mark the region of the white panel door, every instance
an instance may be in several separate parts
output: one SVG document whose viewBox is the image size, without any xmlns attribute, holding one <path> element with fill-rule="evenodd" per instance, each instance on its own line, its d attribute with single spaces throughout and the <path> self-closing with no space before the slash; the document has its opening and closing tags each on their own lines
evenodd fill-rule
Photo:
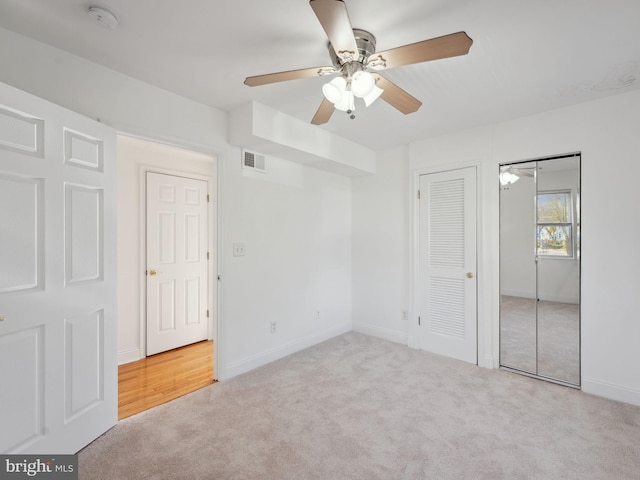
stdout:
<svg viewBox="0 0 640 480">
<path fill-rule="evenodd" d="M 116 288 L 116 133 L 110 128 L 4 84 L 0 84 L 0 432 L 0 453 L 75 453 L 115 424 L 117 420 Z"/>
<path fill-rule="evenodd" d="M 419 222 L 420 226 L 419 255 L 419 294 L 420 316 L 418 340 L 419 348 L 472 363 L 477 363 L 477 304 L 476 281 L 476 173 L 474 167 L 463 169 L 420 176 Z"/>
<path fill-rule="evenodd" d="M 208 339 L 208 261 L 207 256 L 208 232 L 207 181 L 150 172 L 147 175 L 147 356 Z"/>
</svg>

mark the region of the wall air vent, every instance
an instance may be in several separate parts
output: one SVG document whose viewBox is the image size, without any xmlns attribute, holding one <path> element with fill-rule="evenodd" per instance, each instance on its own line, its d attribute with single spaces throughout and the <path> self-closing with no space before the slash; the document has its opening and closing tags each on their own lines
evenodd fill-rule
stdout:
<svg viewBox="0 0 640 480">
<path fill-rule="evenodd" d="M 242 162 L 243 168 L 252 170 L 264 173 L 266 170 L 266 159 L 264 155 L 249 151 L 243 149 L 242 154 Z"/>
</svg>

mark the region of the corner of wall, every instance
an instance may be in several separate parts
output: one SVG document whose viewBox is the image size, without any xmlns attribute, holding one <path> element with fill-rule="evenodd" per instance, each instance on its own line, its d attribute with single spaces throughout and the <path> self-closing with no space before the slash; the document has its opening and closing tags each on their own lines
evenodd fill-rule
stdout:
<svg viewBox="0 0 640 480">
<path fill-rule="evenodd" d="M 121 365 L 137 361 L 143 358 L 139 348 L 132 348 L 130 349 L 118 350 L 118 365 Z"/>
<path fill-rule="evenodd" d="M 319 334 L 296 340 L 286 344 L 280 345 L 263 352 L 235 361 L 220 366 L 218 370 L 218 380 L 222 381 L 227 380 L 278 360 L 315 345 L 351 331 L 350 326 L 332 329 Z"/>
<path fill-rule="evenodd" d="M 380 338 L 396 343 L 407 346 L 409 343 L 409 335 L 405 332 L 400 332 L 389 329 L 362 323 L 354 323 L 353 328 L 354 331 Z"/>
</svg>

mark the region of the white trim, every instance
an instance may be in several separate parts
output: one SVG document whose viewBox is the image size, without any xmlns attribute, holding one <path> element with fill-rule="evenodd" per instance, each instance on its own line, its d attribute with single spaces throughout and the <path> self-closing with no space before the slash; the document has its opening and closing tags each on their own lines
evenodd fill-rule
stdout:
<svg viewBox="0 0 640 480">
<path fill-rule="evenodd" d="M 575 297 L 568 296 L 546 295 L 544 297 L 539 299 L 542 301 L 556 302 L 560 303 L 575 304 L 579 305 L 579 301 L 576 301 Z M 527 292 L 512 290 L 507 290 L 502 291 L 502 295 L 507 296 L 524 298 L 531 299 L 536 299 L 535 293 Z"/>
<path fill-rule="evenodd" d="M 238 375 L 245 373 L 272 362 L 335 337 L 351 331 L 351 326 L 328 330 L 319 334 L 311 336 L 285 344 L 228 364 L 223 367 L 220 380 L 227 380 Z"/>
<path fill-rule="evenodd" d="M 118 365 L 121 365 L 137 361 L 142 358 L 141 353 L 139 348 L 129 348 L 131 349 L 119 350 L 118 353 Z"/>
<path fill-rule="evenodd" d="M 407 345 L 409 337 L 407 333 L 399 332 L 384 328 L 358 323 L 353 326 L 354 331 L 369 335 L 387 340 L 398 344 Z"/>
<path fill-rule="evenodd" d="M 535 290 L 534 292 L 526 291 L 528 292 L 517 290 L 507 290 L 505 289 L 500 295 L 509 296 L 523 298 L 531 299 L 535 299 L 536 297 Z"/>
<path fill-rule="evenodd" d="M 409 317 L 408 346 L 415 349 L 418 348 L 417 333 L 417 322 L 419 310 L 418 301 L 419 296 L 417 290 L 419 284 L 418 277 L 419 270 L 418 266 L 419 260 L 419 200 L 418 196 L 419 188 L 419 177 L 425 169 L 416 169 L 410 172 L 410 176 L 409 183 L 410 187 L 409 198 L 409 213 L 410 217 L 409 226 L 409 255 L 410 259 L 409 266 Z"/>
<path fill-rule="evenodd" d="M 493 356 L 489 355 L 485 355 L 484 358 L 484 363 L 479 363 L 479 366 L 486 368 L 491 368 L 496 369 L 500 366 L 497 364 L 497 360 Z M 479 355 L 479 361 L 481 357 Z"/>
<path fill-rule="evenodd" d="M 222 150 L 218 150 L 204 145 L 191 142 L 186 142 L 181 139 L 164 135 L 157 135 L 135 127 L 127 126 L 123 126 L 117 122 L 104 122 L 104 123 L 117 129 L 117 135 L 131 138 L 151 143 L 158 144 L 174 148 L 185 150 L 219 158 L 222 154 Z M 103 121 L 99 119 L 97 121 Z"/>
<path fill-rule="evenodd" d="M 221 288 L 221 275 L 222 255 L 220 246 L 223 238 L 223 226 L 220 220 L 222 215 L 222 197 L 221 193 L 223 184 L 222 180 L 223 170 L 222 166 L 223 158 L 223 154 L 218 154 L 215 168 L 216 176 L 215 193 L 212 197 L 212 202 L 215 201 L 215 218 L 211 226 L 214 230 L 213 240 L 215 241 L 215 248 L 216 268 L 212 273 L 213 285 L 216 286 L 212 290 L 215 295 L 214 302 L 215 307 L 214 320 L 214 355 L 213 376 L 214 380 L 218 380 L 221 376 L 220 370 L 219 366 L 222 358 L 220 345 L 224 344 L 220 316 L 221 306 L 221 296 L 220 292 Z"/>
<path fill-rule="evenodd" d="M 640 390 L 627 387 L 591 378 L 582 377 L 581 388 L 583 392 L 634 405 L 640 406 Z"/>
<path fill-rule="evenodd" d="M 483 235 L 486 239 L 486 244 L 481 244 L 483 261 L 487 272 L 491 272 L 486 277 L 486 296 L 479 292 L 486 300 L 487 349 L 485 351 L 485 358 L 493 357 L 493 365 L 487 364 L 487 368 L 499 369 L 500 341 L 500 237 L 500 204 L 499 165 L 493 162 L 486 166 L 484 174 L 486 178 L 481 183 L 489 189 L 484 195 L 486 199 L 485 209 L 486 216 L 483 221 L 484 227 Z"/>
</svg>

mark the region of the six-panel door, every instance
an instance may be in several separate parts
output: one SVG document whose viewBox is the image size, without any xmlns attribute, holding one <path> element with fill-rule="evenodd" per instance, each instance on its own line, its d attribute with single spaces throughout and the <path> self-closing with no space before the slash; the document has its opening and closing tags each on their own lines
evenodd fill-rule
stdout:
<svg viewBox="0 0 640 480">
<path fill-rule="evenodd" d="M 4 84 L 0 84 L 0 397 L 1 453 L 75 453 L 117 422 L 116 299 L 116 193 L 115 130 Z"/>
<path fill-rule="evenodd" d="M 149 172 L 147 176 L 147 355 L 153 354 L 208 339 L 208 263 L 207 256 L 208 234 L 207 198 L 208 186 L 206 181 L 192 178 Z"/>
</svg>

